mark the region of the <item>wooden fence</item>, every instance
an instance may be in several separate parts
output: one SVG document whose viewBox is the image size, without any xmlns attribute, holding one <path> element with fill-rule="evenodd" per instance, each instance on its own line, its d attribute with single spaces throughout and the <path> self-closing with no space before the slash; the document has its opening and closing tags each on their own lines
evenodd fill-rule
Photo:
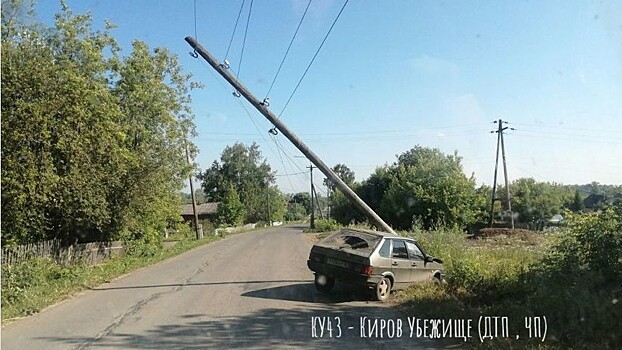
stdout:
<svg viewBox="0 0 622 350">
<path fill-rule="evenodd" d="M 49 258 L 63 264 L 66 264 L 81 260 L 92 266 L 115 255 L 123 254 L 125 250 L 121 242 L 97 242 L 71 245 L 67 247 L 62 247 L 60 240 L 51 240 L 36 243 L 11 247 L 2 247 L 1 254 L 1 263 L 4 265 L 13 265 L 28 259 L 35 258 Z"/>
</svg>

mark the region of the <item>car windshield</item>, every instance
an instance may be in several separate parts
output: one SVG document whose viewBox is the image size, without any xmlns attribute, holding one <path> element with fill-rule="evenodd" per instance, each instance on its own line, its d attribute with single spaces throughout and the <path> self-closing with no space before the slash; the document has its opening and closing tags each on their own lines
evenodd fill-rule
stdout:
<svg viewBox="0 0 622 350">
<path fill-rule="evenodd" d="M 381 237 L 369 233 L 352 231 L 340 231 L 326 238 L 322 243 L 323 245 L 333 247 L 340 249 L 350 249 L 359 252 L 371 253 L 376 246 L 381 241 Z"/>
</svg>

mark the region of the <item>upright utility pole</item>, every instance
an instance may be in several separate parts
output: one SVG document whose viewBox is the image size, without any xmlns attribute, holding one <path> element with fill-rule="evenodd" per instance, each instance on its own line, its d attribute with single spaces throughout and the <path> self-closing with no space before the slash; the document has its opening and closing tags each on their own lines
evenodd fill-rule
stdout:
<svg viewBox="0 0 622 350">
<path fill-rule="evenodd" d="M 194 219 L 194 226 L 196 234 L 196 238 L 199 239 L 203 238 L 203 233 L 202 228 L 199 224 L 198 216 L 196 206 L 196 202 L 193 183 L 193 173 L 191 172 L 189 176 L 189 180 L 191 195 L 193 211 Z M 185 147 L 185 151 L 188 164 L 191 165 L 191 161 L 188 148 L 188 144 L 186 142 Z"/>
<path fill-rule="evenodd" d="M 503 131 L 507 130 L 509 127 L 503 127 L 504 122 L 506 124 L 508 123 L 499 119 L 498 121 L 494 121 L 494 123 L 498 124 L 498 129 L 495 131 L 491 131 L 491 133 L 495 132 L 498 136 L 497 141 L 496 155 L 494 176 L 492 193 L 490 214 L 489 225 L 491 228 L 493 225 L 494 211 L 494 204 L 496 200 L 496 194 L 497 176 L 498 170 L 499 150 L 501 145 L 503 165 L 504 171 L 505 185 L 506 195 L 506 207 L 510 215 L 512 229 L 514 229 L 514 223 L 512 211 L 511 206 L 511 201 L 510 197 L 508 176 L 507 169 L 506 160 L 503 137 Z M 509 128 L 511 130 L 516 130 L 513 128 Z"/>
<path fill-rule="evenodd" d="M 309 165 L 311 166 L 306 167 L 310 169 L 310 185 L 311 205 L 310 224 L 310 228 L 313 229 L 315 228 L 315 217 L 314 196 L 314 192 L 315 194 L 313 179 L 313 169 L 316 168 L 312 165 Z"/>
<path fill-rule="evenodd" d="M 512 210 L 511 206 L 511 202 L 509 186 L 507 167 L 506 162 L 506 158 L 504 146 L 504 141 L 503 132 L 501 132 L 500 135 L 502 154 L 503 166 L 504 170 L 505 186 L 507 202 L 507 209 L 509 213 L 511 222 L 511 228 L 514 229 L 514 222 Z"/>
<path fill-rule="evenodd" d="M 317 207 L 319 215 L 320 215 L 320 219 L 324 219 L 323 214 L 323 209 L 319 201 L 319 196 L 318 198 L 317 192 L 315 189 L 315 187 L 313 187 L 313 190 Z"/>
<path fill-rule="evenodd" d="M 338 177 L 333 171 L 292 132 L 285 125 L 273 112 L 268 109 L 268 103 L 260 101 L 227 70 L 228 66 L 220 63 L 192 37 L 186 37 L 185 39 L 195 51 L 204 59 L 224 78 L 236 89 L 235 95 L 244 97 L 289 140 L 326 176 L 330 179 L 355 206 L 369 217 L 376 225 L 381 230 L 391 233 L 395 233 L 391 227 L 387 224 Z"/>
<path fill-rule="evenodd" d="M 332 194 L 330 186 L 328 184 L 327 189 L 327 219 L 330 220 L 331 218 L 331 212 L 332 198 Z"/>
</svg>

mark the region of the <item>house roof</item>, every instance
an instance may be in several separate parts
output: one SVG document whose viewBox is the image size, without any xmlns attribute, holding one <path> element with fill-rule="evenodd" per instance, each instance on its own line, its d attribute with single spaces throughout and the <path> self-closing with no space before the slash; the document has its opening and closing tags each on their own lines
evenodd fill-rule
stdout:
<svg viewBox="0 0 622 350">
<path fill-rule="evenodd" d="M 196 208 L 197 212 L 197 215 L 214 214 L 217 210 L 219 202 L 213 202 L 209 203 L 197 204 Z M 194 215 L 193 208 L 192 204 L 185 204 L 182 206 L 181 215 L 184 216 L 189 216 Z"/>
</svg>

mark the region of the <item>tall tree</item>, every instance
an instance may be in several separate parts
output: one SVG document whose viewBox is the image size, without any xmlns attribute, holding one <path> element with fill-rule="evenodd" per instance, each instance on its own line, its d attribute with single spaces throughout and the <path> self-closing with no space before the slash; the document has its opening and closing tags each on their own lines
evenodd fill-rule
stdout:
<svg viewBox="0 0 622 350">
<path fill-rule="evenodd" d="M 393 165 L 377 168 L 375 172 L 359 186 L 355 186 L 355 192 L 390 225 L 399 229 L 408 229 L 415 225 L 427 228 L 442 225 L 462 227 L 477 220 L 482 214 L 480 208 L 484 206 L 477 199 L 481 197 L 476 191 L 473 177 L 467 178 L 462 170 L 458 155 L 446 155 L 436 149 L 417 146 L 399 156 Z M 364 220 L 364 217 L 338 194 L 335 198 L 333 210 L 334 218 L 343 223 Z"/>
<path fill-rule="evenodd" d="M 554 214 L 560 214 L 565 206 L 572 201 L 573 194 L 569 188 L 554 183 L 538 182 L 532 178 L 521 178 L 513 181 L 510 185 L 510 191 L 512 198 L 512 209 L 518 216 L 517 218 L 518 222 L 529 223 L 542 224 L 549 220 Z"/>
<path fill-rule="evenodd" d="M 24 15 L 31 13 L 25 2 L 5 0 L 2 7 L 2 243 L 7 244 L 59 238 L 66 242 L 128 238 L 158 237 L 168 221 L 178 217 L 178 192 L 189 169 L 185 163 L 181 146 L 193 128 L 188 96 L 189 76 L 183 74 L 174 56 L 164 50 L 151 51 L 144 43 L 136 42 L 129 57 L 121 60 L 117 43 L 109 33 L 110 25 L 103 32 L 93 31 L 91 15 L 76 15 L 64 4 L 52 28 L 46 28 Z"/>
<path fill-rule="evenodd" d="M 306 214 L 309 215 L 311 211 L 311 197 L 309 193 L 307 192 L 300 192 L 293 195 L 290 201 L 290 203 L 296 203 L 302 205 L 302 206 L 305 210 Z"/>
<path fill-rule="evenodd" d="M 231 185 L 236 188 L 241 201 L 245 207 L 245 221 L 250 223 L 266 219 L 266 195 L 268 188 L 275 183 L 274 173 L 261 154 L 259 147 L 255 142 L 250 147 L 238 142 L 232 146 L 227 146 L 223 151 L 219 162 L 215 161 L 210 168 L 206 169 L 199 177 L 203 189 L 209 201 L 221 201 L 227 196 Z"/>
<path fill-rule="evenodd" d="M 243 222 L 245 215 L 245 208 L 240 199 L 237 191 L 233 184 L 229 183 L 228 188 L 218 207 L 216 215 L 219 225 L 230 226 L 235 226 Z"/>
<path fill-rule="evenodd" d="M 350 186 L 354 183 L 355 179 L 355 173 L 348 167 L 344 164 L 335 164 L 332 169 L 346 185 Z M 329 188 L 331 192 L 334 192 L 336 188 L 335 184 L 329 179 L 325 178 L 322 183 Z"/>
</svg>

